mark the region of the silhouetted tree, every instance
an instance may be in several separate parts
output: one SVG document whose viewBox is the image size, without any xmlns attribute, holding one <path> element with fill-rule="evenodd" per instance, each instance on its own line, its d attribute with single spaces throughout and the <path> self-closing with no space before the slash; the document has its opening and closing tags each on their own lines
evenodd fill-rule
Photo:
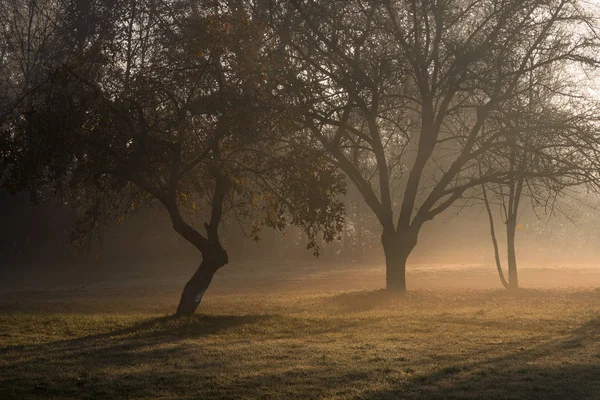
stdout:
<svg viewBox="0 0 600 400">
<path fill-rule="evenodd" d="M 202 253 L 202 263 L 183 291 L 177 314 L 194 313 L 215 272 L 229 261 L 219 237 L 219 228 L 225 215 L 254 221 L 252 234 L 257 237 L 263 224 L 281 229 L 289 223 L 300 227 L 308 237 L 308 247 L 318 252 L 317 237 L 331 242 L 341 228 L 343 207 L 337 196 L 344 192 L 344 181 L 316 148 L 305 143 L 310 139 L 298 133 L 291 110 L 277 91 L 279 71 L 269 47 L 273 36 L 261 16 L 261 9 L 242 1 L 175 1 L 135 0 L 109 3 L 97 2 L 54 3 L 58 8 L 44 11 L 43 16 L 65 16 L 57 19 L 59 41 L 65 49 L 55 53 L 48 50 L 49 60 L 37 77 L 37 84 L 21 90 L 14 103 L 3 110 L 1 160 L 3 186 L 14 192 L 25 189 L 48 196 L 57 196 L 82 211 L 74 238 L 82 239 L 104 222 L 123 218 L 141 207 L 158 205 L 168 213 L 174 229 Z M 204 233 L 194 224 L 203 220 Z"/>
<path fill-rule="evenodd" d="M 494 167 L 479 169 L 482 161 L 496 155 L 503 159 L 512 142 L 502 129 L 487 128 L 489 120 L 500 118 L 516 97 L 538 84 L 529 80 L 531 73 L 544 69 L 556 80 L 565 75 L 577 74 L 580 66 L 596 68 L 599 41 L 595 29 L 595 19 L 578 0 L 425 0 L 411 1 L 389 0 L 378 1 L 350 0 L 288 0 L 281 3 L 275 14 L 281 25 L 281 35 L 290 65 L 287 87 L 296 97 L 296 105 L 303 115 L 306 128 L 329 154 L 331 162 L 345 172 L 381 224 L 386 264 L 387 288 L 398 291 L 406 290 L 405 272 L 407 259 L 417 243 L 419 232 L 424 224 L 485 184 L 513 182 L 515 175 L 536 176 L 545 174 L 526 165 L 519 171 Z M 593 132 L 557 128 L 554 133 L 563 140 L 552 140 L 556 153 L 586 150 L 572 143 L 597 142 Z M 571 109 L 562 109 L 567 114 L 584 104 L 573 96 Z M 558 157 L 553 161 L 560 165 L 564 158 Z M 534 113 L 540 119 L 545 115 Z"/>
</svg>

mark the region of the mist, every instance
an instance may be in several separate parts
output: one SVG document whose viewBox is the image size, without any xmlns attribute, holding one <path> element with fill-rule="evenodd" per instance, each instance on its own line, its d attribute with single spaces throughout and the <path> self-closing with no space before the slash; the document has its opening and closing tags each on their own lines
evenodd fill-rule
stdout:
<svg viewBox="0 0 600 400">
<path fill-rule="evenodd" d="M 600 7 L 582 0 L 5 0 L 0 8 L 0 399 L 280 399 L 600 399 L 600 172 Z"/>
</svg>

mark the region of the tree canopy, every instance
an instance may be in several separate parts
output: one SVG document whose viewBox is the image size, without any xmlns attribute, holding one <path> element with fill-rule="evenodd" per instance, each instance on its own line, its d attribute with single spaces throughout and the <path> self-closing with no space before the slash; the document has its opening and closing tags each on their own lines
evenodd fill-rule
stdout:
<svg viewBox="0 0 600 400">
<path fill-rule="evenodd" d="M 405 290 L 404 271 L 407 257 L 416 245 L 419 231 L 424 224 L 461 200 L 472 197 L 484 183 L 508 183 L 520 176 L 569 180 L 573 184 L 594 181 L 598 140 L 596 118 L 597 108 L 575 80 L 598 66 L 597 52 L 599 44 L 595 16 L 577 0 L 485 1 L 395 1 L 311 1 L 289 0 L 278 9 L 282 26 L 281 34 L 290 60 L 289 87 L 294 93 L 306 126 L 327 152 L 332 162 L 345 172 L 381 223 L 387 262 L 388 287 Z M 507 168 L 516 141 L 537 158 L 540 163 L 521 165 L 520 169 Z M 531 92 L 540 93 L 543 88 L 554 96 L 544 108 L 532 109 L 524 106 L 522 98 Z M 541 134 L 536 141 L 521 141 L 533 127 Z M 507 133 L 507 120 L 517 128 Z"/>
<path fill-rule="evenodd" d="M 108 218 L 122 219 L 143 205 L 159 205 L 167 211 L 176 230 L 203 254 L 205 268 L 213 272 L 228 261 L 228 257 L 219 240 L 219 226 L 225 215 L 254 221 L 253 236 L 259 235 L 261 225 L 282 229 L 288 222 L 301 227 L 308 237 L 308 247 L 318 253 L 318 237 L 331 242 L 341 227 L 343 207 L 338 195 L 344 192 L 344 180 L 315 147 L 305 145 L 306 138 L 299 134 L 291 111 L 277 90 L 279 72 L 269 48 L 272 33 L 256 11 L 236 2 L 137 1 L 93 4 L 108 14 L 98 16 L 98 26 L 87 26 L 86 38 L 75 29 L 76 40 L 71 45 L 70 30 L 76 20 L 90 21 L 84 10 L 57 8 L 55 16 L 65 12 L 65 27 L 52 33 L 67 50 L 56 53 L 39 46 L 31 52 L 49 52 L 40 71 L 31 72 L 31 83 L 23 82 L 14 102 L 3 110 L 1 165 L 4 185 L 14 191 L 26 189 L 46 195 L 56 195 L 82 210 L 76 236 L 84 236 Z M 40 3 L 15 4 L 15 16 L 24 6 L 41 19 L 53 17 L 41 13 Z M 193 224 L 204 217 L 204 232 Z M 22 63 L 20 52 L 13 62 Z"/>
</svg>

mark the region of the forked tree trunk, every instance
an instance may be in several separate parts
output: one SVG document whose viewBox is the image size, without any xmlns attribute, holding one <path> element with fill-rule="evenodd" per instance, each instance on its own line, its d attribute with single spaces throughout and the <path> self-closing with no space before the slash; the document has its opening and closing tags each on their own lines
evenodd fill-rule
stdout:
<svg viewBox="0 0 600 400">
<path fill-rule="evenodd" d="M 218 229 L 221 219 L 223 208 L 223 203 L 229 187 L 229 182 L 217 171 L 214 175 L 218 177 L 212 201 L 210 222 L 204 224 L 207 235 L 206 237 L 185 221 L 181 215 L 175 196 L 176 190 L 172 190 L 172 198 L 161 200 L 169 213 L 175 231 L 198 249 L 202 255 L 203 260 L 196 272 L 185 286 L 175 315 L 193 314 L 199 305 L 217 270 L 228 263 L 228 254 L 219 241 Z"/>
<path fill-rule="evenodd" d="M 227 252 L 222 248 L 220 244 L 217 244 L 214 251 L 206 251 L 203 255 L 203 260 L 199 267 L 195 273 L 185 286 L 177 309 L 176 315 L 182 315 L 193 314 L 199 305 L 217 270 L 223 266 L 228 262 Z"/>
<path fill-rule="evenodd" d="M 382 241 L 386 262 L 386 290 L 399 293 L 406 293 L 406 263 L 409 256 L 416 244 L 416 235 L 410 234 L 403 234 L 389 230 L 384 230 L 382 237 Z"/>
<path fill-rule="evenodd" d="M 218 164 L 211 165 L 210 172 L 215 179 L 215 186 L 212 198 L 210 219 L 208 223 L 203 223 L 206 231 L 206 237 L 183 218 L 180 211 L 177 199 L 178 184 L 184 173 L 178 169 L 181 165 L 181 148 L 177 144 L 173 148 L 173 166 L 170 172 L 170 180 L 167 188 L 157 188 L 146 182 L 144 178 L 133 174 L 127 177 L 133 183 L 155 197 L 164 205 L 170 217 L 174 230 L 192 245 L 197 248 L 202 255 L 202 262 L 193 276 L 184 287 L 177 310 L 175 315 L 193 314 L 200 303 L 217 270 L 228 263 L 228 253 L 222 246 L 219 239 L 218 230 L 222 216 L 224 202 L 230 188 L 230 182 L 223 174 Z M 218 147 L 214 147 L 211 154 L 215 160 L 219 158 Z"/>
</svg>

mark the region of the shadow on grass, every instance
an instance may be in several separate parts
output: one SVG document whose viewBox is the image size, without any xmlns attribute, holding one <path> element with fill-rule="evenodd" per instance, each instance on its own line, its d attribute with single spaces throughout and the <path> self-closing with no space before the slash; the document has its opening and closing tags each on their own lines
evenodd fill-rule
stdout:
<svg viewBox="0 0 600 400">
<path fill-rule="evenodd" d="M 104 333 L 40 344 L 7 347 L 0 349 L 0 370 L 4 368 L 11 372 L 0 377 L 0 399 L 55 398 L 85 397 L 90 398 L 152 398 L 156 389 L 168 385 L 168 391 L 183 394 L 200 390 L 204 393 L 218 393 L 219 387 L 215 380 L 215 372 L 234 366 L 239 355 L 238 349 L 251 352 L 255 351 L 253 344 L 266 340 L 292 340 L 288 353 L 280 355 L 277 347 L 267 359 L 275 363 L 290 363 L 295 353 L 304 347 L 303 342 L 318 335 L 340 332 L 361 324 L 364 320 L 305 318 L 276 315 L 197 315 L 178 317 L 162 317 L 146 319 L 123 328 Z M 255 356 L 245 354 L 246 363 Z M 263 354 L 256 354 L 257 360 L 267 357 Z M 253 382 L 247 381 L 247 385 L 253 386 Z M 125 388 L 127 393 L 119 392 Z"/>
<path fill-rule="evenodd" d="M 150 395 L 147 388 L 154 388 L 163 378 L 156 376 L 138 380 L 145 374 L 143 366 L 154 365 L 161 362 L 172 363 L 179 362 L 186 346 L 186 339 L 202 339 L 228 331 L 265 323 L 275 317 L 268 315 L 194 315 L 181 317 L 168 316 L 146 319 L 123 328 L 104 333 L 34 345 L 11 346 L 0 349 L 0 369 L 11 372 L 0 376 L 0 399 L 14 399 L 68 397 L 66 398 L 83 396 L 83 389 L 91 384 L 98 390 L 84 393 L 90 398 L 104 397 L 129 398 L 128 393 L 120 393 L 119 384 L 124 380 L 135 380 L 137 387 L 132 388 L 131 397 L 137 397 L 141 394 Z M 96 370 L 115 371 L 117 376 L 89 382 L 86 376 Z M 201 365 L 206 368 L 215 367 L 213 360 Z M 116 387 L 106 387 L 105 382 L 116 382 Z M 196 348 L 202 352 L 204 346 L 200 345 Z M 129 372 L 116 372 L 124 370 Z"/>
<path fill-rule="evenodd" d="M 561 400 L 597 400 L 600 396 L 600 388 L 598 384 L 598 368 L 593 365 L 563 365 L 556 367 L 547 367 L 542 365 L 525 367 L 518 365 L 490 364 L 487 369 L 477 370 L 446 368 L 439 374 L 419 376 L 407 383 L 401 384 L 391 389 L 365 394 L 359 397 L 377 400 L 408 399 L 479 399 L 500 400 L 511 399 L 546 400 L 550 399 Z"/>
<path fill-rule="evenodd" d="M 41 345 L 20 345 L 7 347 L 0 350 L 0 355 L 14 349 L 26 349 L 32 347 L 47 346 L 51 347 L 63 344 L 70 344 L 74 345 L 123 336 L 131 339 L 154 340 L 159 340 L 164 337 L 181 339 L 187 337 L 199 337 L 216 334 L 222 331 L 250 324 L 254 324 L 272 319 L 271 315 L 192 315 L 188 316 L 168 316 L 149 318 L 125 327 L 104 333 L 93 335 L 83 336 L 78 338 L 61 340 Z"/>
<path fill-rule="evenodd" d="M 600 399 L 600 348 L 598 340 L 600 336 L 600 318 L 596 318 L 575 329 L 566 338 L 527 348 L 518 347 L 506 355 L 498 357 L 484 357 L 481 361 L 461 363 L 458 359 L 456 365 L 445 367 L 430 373 L 417 374 L 411 379 L 388 389 L 369 393 L 365 397 L 371 399 L 421 398 L 434 399 L 586 399 L 593 400 Z M 577 354 L 587 355 L 595 351 L 596 361 L 589 358 L 579 360 Z"/>
<path fill-rule="evenodd" d="M 357 324 L 374 328 L 374 319 L 306 319 L 277 315 L 210 316 L 198 315 L 182 318 L 165 317 L 148 319 L 111 332 L 68 340 L 1 350 L 0 399 L 76 398 L 92 399 L 137 398 L 209 399 L 214 398 L 315 398 L 326 397 L 376 399 L 600 399 L 600 371 L 597 363 L 578 362 L 577 354 L 599 350 L 600 319 L 590 320 L 561 339 L 522 347 L 521 343 L 510 344 L 501 356 L 490 356 L 483 348 L 481 353 L 453 357 L 454 364 L 437 367 L 431 360 L 421 363 L 389 358 L 370 363 L 367 359 L 330 359 L 326 350 L 320 355 L 324 341 L 313 344 L 316 335 L 349 331 Z M 372 307 L 396 300 L 379 291 L 334 297 L 343 306 L 356 302 Z M 358 344 L 346 341 L 339 350 L 350 356 L 356 353 L 348 349 Z M 328 339 L 340 340 L 340 336 L 331 335 Z"/>
</svg>

